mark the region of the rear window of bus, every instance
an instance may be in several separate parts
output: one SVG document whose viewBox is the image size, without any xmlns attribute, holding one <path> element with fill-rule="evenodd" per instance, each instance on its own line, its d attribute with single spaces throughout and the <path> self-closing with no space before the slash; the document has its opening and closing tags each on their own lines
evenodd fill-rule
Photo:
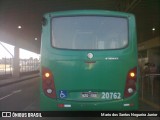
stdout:
<svg viewBox="0 0 160 120">
<path fill-rule="evenodd" d="M 125 48 L 128 44 L 128 22 L 127 18 L 117 17 L 94 16 L 68 16 L 66 17 L 54 17 L 52 20 L 52 46 L 56 48 L 69 49 L 78 49 L 83 50 L 88 49 L 92 50 L 115 49 Z"/>
</svg>

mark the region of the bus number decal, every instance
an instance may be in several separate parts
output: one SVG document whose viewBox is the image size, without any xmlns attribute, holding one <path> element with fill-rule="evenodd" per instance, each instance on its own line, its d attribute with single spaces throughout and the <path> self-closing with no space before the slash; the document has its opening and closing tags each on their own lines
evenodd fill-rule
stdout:
<svg viewBox="0 0 160 120">
<path fill-rule="evenodd" d="M 114 99 L 121 99 L 121 94 L 118 92 L 102 92 L 102 96 L 101 99 L 105 99 L 109 100 Z"/>
</svg>

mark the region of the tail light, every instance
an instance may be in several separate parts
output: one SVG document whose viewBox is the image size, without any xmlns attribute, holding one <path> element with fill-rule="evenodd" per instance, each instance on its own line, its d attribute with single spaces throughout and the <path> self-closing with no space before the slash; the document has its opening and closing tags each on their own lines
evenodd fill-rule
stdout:
<svg viewBox="0 0 160 120">
<path fill-rule="evenodd" d="M 42 67 L 42 87 L 45 94 L 47 96 L 51 98 L 56 98 L 56 89 L 55 88 L 53 74 L 52 73 L 48 68 Z"/>
<path fill-rule="evenodd" d="M 129 71 L 127 75 L 126 83 L 125 87 L 124 96 L 125 98 L 129 97 L 135 93 L 136 92 L 136 88 L 137 76 L 137 67 L 134 68 L 130 70 Z"/>
</svg>

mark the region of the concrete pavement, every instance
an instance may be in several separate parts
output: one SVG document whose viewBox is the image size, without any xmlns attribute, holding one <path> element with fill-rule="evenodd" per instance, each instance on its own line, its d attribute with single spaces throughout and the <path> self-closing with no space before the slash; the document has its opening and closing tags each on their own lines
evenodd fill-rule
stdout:
<svg viewBox="0 0 160 120">
<path fill-rule="evenodd" d="M 18 77 L 14 77 L 6 79 L 1 79 L 0 82 L 0 87 L 4 86 L 15 83 L 23 81 L 29 79 L 37 77 L 41 76 L 40 75 L 40 73 L 36 73 L 36 74 L 27 75 Z"/>
</svg>

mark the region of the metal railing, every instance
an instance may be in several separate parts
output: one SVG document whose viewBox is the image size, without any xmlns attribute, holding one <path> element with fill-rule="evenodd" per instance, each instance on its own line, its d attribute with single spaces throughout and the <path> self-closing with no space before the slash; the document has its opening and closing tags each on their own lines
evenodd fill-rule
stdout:
<svg viewBox="0 0 160 120">
<path fill-rule="evenodd" d="M 20 70 L 20 74 L 24 74 L 24 73 L 37 71 L 38 73 L 39 69 L 39 63 L 40 63 L 38 59 L 20 59 L 19 64 Z M 13 73 L 13 58 L 4 58 L 0 59 L 0 79 L 2 79 L 10 76 L 11 77 Z"/>
<path fill-rule="evenodd" d="M 12 67 L 12 58 L 3 58 L 1 59 L 0 60 L 0 76 L 2 76 L 11 75 L 12 73 L 13 68 Z"/>
<path fill-rule="evenodd" d="M 160 97 L 160 96 L 159 92 L 156 91 L 160 91 L 160 84 L 159 86 L 160 80 L 160 75 L 159 73 L 155 73 L 153 74 L 146 74 L 141 77 L 140 82 L 140 89 L 141 99 L 145 99 L 143 98 L 148 99 L 155 98 L 155 96 Z M 150 97 L 146 98 L 145 97 L 147 96 L 146 95 Z M 157 86 L 159 87 L 156 87 Z"/>
<path fill-rule="evenodd" d="M 21 59 L 20 62 L 20 72 L 28 72 L 35 71 L 39 71 L 39 61 L 36 59 Z"/>
</svg>

